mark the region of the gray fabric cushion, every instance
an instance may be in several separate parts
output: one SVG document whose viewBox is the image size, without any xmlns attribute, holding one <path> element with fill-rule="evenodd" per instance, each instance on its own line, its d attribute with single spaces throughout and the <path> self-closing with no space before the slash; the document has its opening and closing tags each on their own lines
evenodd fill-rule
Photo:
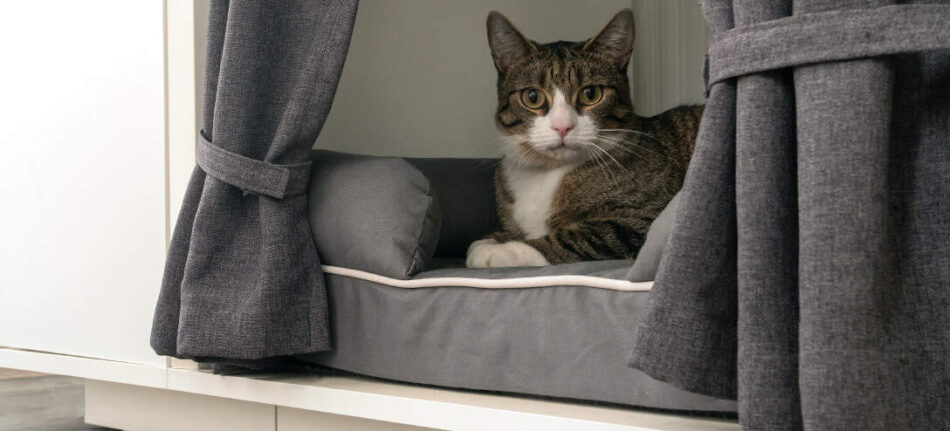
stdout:
<svg viewBox="0 0 950 431">
<path fill-rule="evenodd" d="M 442 213 L 427 179 L 419 170 L 400 158 L 386 158 L 345 154 L 326 151 L 314 151 L 309 197 L 310 222 L 319 254 L 325 264 L 362 270 L 403 280 L 425 269 L 431 259 L 439 237 Z"/>
<path fill-rule="evenodd" d="M 494 172 L 499 160 L 495 159 L 435 158 L 411 158 L 406 160 L 415 166 L 427 176 L 439 202 L 444 216 L 439 241 L 435 254 L 439 257 L 464 257 L 469 246 L 473 242 L 501 229 L 501 225 L 497 214 L 494 190 Z"/>
<path fill-rule="evenodd" d="M 503 267 L 470 269 L 464 267 L 464 260 L 460 265 L 456 265 L 432 269 L 416 275 L 413 279 L 460 276 L 487 279 L 498 279 L 543 276 L 564 275 L 583 275 L 622 280 L 630 267 L 630 260 L 602 260 L 571 263 L 539 267 Z"/>
<path fill-rule="evenodd" d="M 677 410 L 735 412 L 735 402 L 691 393 L 669 386 L 625 365 L 628 350 L 627 335 L 636 328 L 650 292 L 640 291 L 627 292 L 576 286 L 564 286 L 509 289 L 481 289 L 465 287 L 399 288 L 327 273 L 334 351 L 304 356 L 306 361 L 371 376 L 438 386 L 541 395 Z M 591 275 L 623 280 L 631 262 L 627 260 L 576 263 L 539 268 L 443 269 L 421 273 L 414 278 L 453 277 L 504 278 L 570 274 Z"/>
<path fill-rule="evenodd" d="M 673 220 L 679 200 L 680 195 L 678 192 L 653 222 L 650 227 L 646 239 L 626 277 L 629 281 L 649 281 L 654 279 L 664 250 L 672 231 Z"/>
<path fill-rule="evenodd" d="M 434 255 L 439 258 L 463 258 L 471 242 L 501 229 L 496 207 L 494 191 L 494 172 L 499 159 L 468 159 L 418 158 L 407 160 L 422 171 L 429 179 L 444 214 L 439 242 Z M 648 281 L 654 278 L 665 246 L 672 229 L 672 222 L 678 198 L 678 193 L 652 224 L 646 240 L 626 278 L 631 281 Z M 440 259 L 443 266 L 464 266 L 464 261 L 458 262 Z"/>
</svg>

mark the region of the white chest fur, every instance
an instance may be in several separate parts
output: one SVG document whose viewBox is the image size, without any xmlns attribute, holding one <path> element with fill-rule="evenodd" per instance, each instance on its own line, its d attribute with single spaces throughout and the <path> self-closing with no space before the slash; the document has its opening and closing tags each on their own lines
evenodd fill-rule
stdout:
<svg viewBox="0 0 950 431">
<path fill-rule="evenodd" d="M 513 166 L 505 164 L 504 169 L 508 190 L 512 193 L 514 202 L 512 211 L 514 221 L 530 240 L 548 235 L 549 230 L 547 222 L 552 212 L 553 199 L 565 175 L 576 166 L 571 165 L 551 169 L 542 168 Z"/>
</svg>

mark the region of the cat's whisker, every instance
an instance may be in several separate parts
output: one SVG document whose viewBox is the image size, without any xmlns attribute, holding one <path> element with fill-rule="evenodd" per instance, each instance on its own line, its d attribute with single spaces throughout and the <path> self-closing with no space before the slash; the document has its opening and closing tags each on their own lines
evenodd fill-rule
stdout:
<svg viewBox="0 0 950 431">
<path fill-rule="evenodd" d="M 615 149 L 640 158 L 645 159 L 642 148 L 629 147 L 620 143 L 615 142 L 604 139 L 599 139 L 595 142 L 608 145 L 611 150 Z"/>
<path fill-rule="evenodd" d="M 516 159 L 518 164 L 523 167 L 531 165 L 531 161 L 538 158 L 538 154 L 534 153 L 524 146 L 520 145 L 516 146 L 519 157 Z"/>
<path fill-rule="evenodd" d="M 599 154 L 595 151 L 591 150 L 593 155 L 597 160 L 602 169 L 605 173 L 605 180 L 609 181 L 610 184 L 616 184 L 617 180 L 615 175 L 613 171 L 605 159 Z"/>
<path fill-rule="evenodd" d="M 622 171 L 628 175 L 630 175 L 630 172 L 612 155 L 607 151 L 605 149 L 598 147 L 600 146 L 595 146 L 595 148 L 598 148 L 602 151 L 605 156 L 610 158 Z"/>
<path fill-rule="evenodd" d="M 606 132 L 617 133 L 625 136 L 628 135 L 632 135 L 648 139 L 661 144 L 665 146 L 665 143 L 656 137 L 656 135 L 646 132 L 628 129 L 600 129 L 599 132 Z"/>
<path fill-rule="evenodd" d="M 607 151 L 599 146 L 595 144 L 593 144 L 593 148 L 595 148 L 602 152 L 605 156 L 609 157 L 621 170 L 629 176 L 630 174 L 629 170 L 628 170 L 612 155 Z"/>
<path fill-rule="evenodd" d="M 600 142 L 598 143 L 609 145 L 611 149 L 617 149 L 625 152 L 629 154 L 645 160 L 647 159 L 644 155 L 638 152 L 633 148 L 624 145 L 615 141 L 612 141 L 607 138 L 602 137 L 598 137 L 594 142 Z M 636 148 L 636 150 L 640 150 L 642 148 Z"/>
<path fill-rule="evenodd" d="M 596 164 L 600 170 L 604 173 L 605 179 L 606 180 L 608 179 L 606 171 L 604 171 L 595 155 L 591 149 L 586 146 L 582 147 L 582 148 L 590 161 Z"/>
<path fill-rule="evenodd" d="M 650 133 L 631 129 L 599 129 L 599 131 L 604 132 L 619 132 L 627 134 L 635 134 L 635 135 L 648 137 L 656 139 L 655 135 Z"/>
<path fill-rule="evenodd" d="M 589 150 L 595 161 L 604 173 L 604 179 L 608 181 L 611 185 L 616 186 L 617 184 L 617 177 L 606 158 L 596 151 L 595 150 L 603 152 L 603 149 L 593 144 L 585 147 L 585 149 Z"/>
<path fill-rule="evenodd" d="M 624 134 L 632 134 L 638 136 L 647 138 L 664 146 L 668 146 L 666 142 L 659 139 L 654 135 L 649 133 L 635 130 L 627 129 L 600 129 L 601 132 L 618 132 Z M 626 140 L 628 139 L 623 138 L 622 141 L 630 142 Z M 630 144 L 635 145 L 631 141 Z"/>
<path fill-rule="evenodd" d="M 643 146 L 631 141 L 607 136 L 598 136 L 599 139 L 610 143 L 621 149 L 626 150 L 632 154 L 637 154 L 632 150 L 635 149 L 645 151 L 660 157 L 667 158 L 666 155 Z"/>
<path fill-rule="evenodd" d="M 615 175 L 606 162 L 600 155 L 592 150 L 590 150 L 590 154 L 594 157 L 594 159 L 602 171 L 604 172 L 605 180 L 606 181 L 613 185 L 617 185 L 617 181 Z"/>
<path fill-rule="evenodd" d="M 595 156 L 590 149 L 585 146 L 583 149 L 590 160 L 595 163 L 598 167 L 603 173 L 606 181 L 607 179 L 608 181 L 607 173 L 600 164 L 598 159 L 595 158 Z"/>
</svg>

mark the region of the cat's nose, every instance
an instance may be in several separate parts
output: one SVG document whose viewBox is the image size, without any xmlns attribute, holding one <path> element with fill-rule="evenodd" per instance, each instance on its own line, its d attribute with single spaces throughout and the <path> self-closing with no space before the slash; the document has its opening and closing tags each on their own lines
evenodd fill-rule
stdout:
<svg viewBox="0 0 950 431">
<path fill-rule="evenodd" d="M 569 126 L 553 126 L 552 124 L 551 128 L 562 138 L 564 138 L 574 127 L 573 125 Z"/>
</svg>

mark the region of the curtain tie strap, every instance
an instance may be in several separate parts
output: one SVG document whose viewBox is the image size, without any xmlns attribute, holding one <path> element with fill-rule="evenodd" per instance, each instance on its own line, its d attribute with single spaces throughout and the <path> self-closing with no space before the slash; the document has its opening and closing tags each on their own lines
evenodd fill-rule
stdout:
<svg viewBox="0 0 950 431">
<path fill-rule="evenodd" d="M 279 199 L 289 196 L 305 192 L 308 186 L 311 165 L 310 161 L 301 163 L 282 165 L 270 163 L 250 158 L 224 149 L 208 141 L 203 134 L 199 134 L 197 149 L 197 164 L 209 175 L 221 181 L 239 188 L 246 193 L 264 195 Z"/>
<path fill-rule="evenodd" d="M 950 48 L 950 5 L 905 4 L 866 9 L 855 9 L 803 14 L 735 28 L 718 34 L 711 41 L 709 50 L 708 85 L 733 77 L 800 65 L 845 60 L 935 49 Z"/>
</svg>

